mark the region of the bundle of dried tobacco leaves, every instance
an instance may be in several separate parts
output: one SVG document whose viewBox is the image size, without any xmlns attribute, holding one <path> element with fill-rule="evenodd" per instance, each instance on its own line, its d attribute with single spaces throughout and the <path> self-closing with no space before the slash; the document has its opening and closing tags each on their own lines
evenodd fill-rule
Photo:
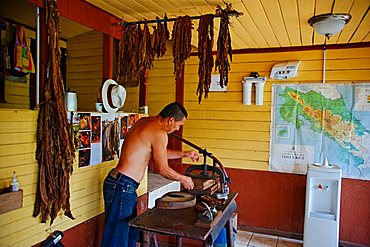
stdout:
<svg viewBox="0 0 370 247">
<path fill-rule="evenodd" d="M 36 158 L 38 163 L 39 173 L 35 203 L 33 216 L 36 217 L 41 213 L 41 222 L 45 223 L 50 215 L 51 220 L 50 225 L 52 224 L 58 213 L 62 209 L 65 215 L 72 219 L 74 219 L 70 209 L 70 189 L 69 182 L 70 176 L 73 170 L 74 150 L 73 146 L 72 129 L 68 122 L 65 100 L 65 92 L 60 67 L 60 61 L 61 55 L 59 39 L 61 31 L 59 21 L 59 15 L 56 0 L 49 0 L 46 2 L 47 14 L 47 20 L 49 40 L 49 59 L 48 63 L 49 73 L 49 77 L 45 86 L 45 101 L 41 103 L 38 117 Z"/>
<path fill-rule="evenodd" d="M 209 14 L 205 15 L 202 15 L 200 19 L 198 31 L 198 51 L 199 63 L 198 70 L 199 80 L 197 89 L 198 101 L 200 105 L 203 93 L 204 91 L 204 97 L 207 99 L 211 82 L 211 75 L 214 63 L 212 52 L 214 32 L 213 30 L 214 26 L 213 22 L 214 18 L 214 14 Z"/>
<path fill-rule="evenodd" d="M 167 27 L 167 23 L 166 18 L 167 18 L 165 15 L 165 20 L 163 25 L 159 20 L 157 23 L 157 25 L 154 29 L 152 37 L 152 47 L 154 55 L 157 55 L 157 58 L 162 57 L 163 57 L 166 51 L 166 43 L 169 39 L 170 35 Z M 159 19 L 158 17 L 157 20 Z"/>
<path fill-rule="evenodd" d="M 119 47 L 118 60 L 118 70 L 117 81 L 121 84 L 127 87 L 138 86 L 140 79 L 140 75 L 147 71 L 148 69 L 152 68 L 155 55 L 158 57 L 162 57 L 166 50 L 166 43 L 169 38 L 169 34 L 166 22 L 164 25 L 158 22 L 152 36 L 150 33 L 149 28 L 146 22 L 142 30 L 140 25 L 124 24 L 122 31 L 122 36 Z"/>
<path fill-rule="evenodd" d="M 232 63 L 232 53 L 231 38 L 229 30 L 230 21 L 229 20 L 229 13 L 234 12 L 231 4 L 226 4 L 226 8 L 224 10 L 218 5 L 216 11 L 216 16 L 220 16 L 221 19 L 217 44 L 217 53 L 215 65 L 216 65 L 216 70 L 218 70 L 220 74 L 220 86 L 223 87 L 227 85 L 228 81 L 228 73 L 230 69 L 230 63 L 229 65 L 228 54 Z"/>
<path fill-rule="evenodd" d="M 175 21 L 172 33 L 173 46 L 174 68 L 174 72 L 176 76 L 176 83 L 182 80 L 184 65 L 186 59 L 190 57 L 191 47 L 191 40 L 192 24 L 190 16 L 184 16 L 182 17 L 178 17 Z"/>
</svg>

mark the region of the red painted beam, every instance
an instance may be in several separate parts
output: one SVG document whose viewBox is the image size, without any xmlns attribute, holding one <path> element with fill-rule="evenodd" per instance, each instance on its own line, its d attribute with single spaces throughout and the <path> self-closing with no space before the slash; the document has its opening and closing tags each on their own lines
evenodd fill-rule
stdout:
<svg viewBox="0 0 370 247">
<path fill-rule="evenodd" d="M 101 32 L 114 37 L 120 39 L 121 35 L 120 26 L 112 26 L 112 24 L 122 21 L 117 17 L 83 0 L 58 0 L 57 4 L 60 15 L 81 24 L 94 29 Z M 30 2 L 40 7 L 44 8 L 44 1 L 40 0 L 27 0 Z"/>
<path fill-rule="evenodd" d="M 113 75 L 113 49 L 114 51 L 113 37 L 106 34 L 103 34 L 103 64 L 102 75 L 103 81 L 107 80 L 108 79 L 112 79 Z"/>
</svg>

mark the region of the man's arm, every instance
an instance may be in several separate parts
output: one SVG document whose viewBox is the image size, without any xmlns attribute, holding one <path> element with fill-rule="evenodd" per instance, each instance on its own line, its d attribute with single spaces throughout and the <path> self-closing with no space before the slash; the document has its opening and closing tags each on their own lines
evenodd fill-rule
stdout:
<svg viewBox="0 0 370 247">
<path fill-rule="evenodd" d="M 167 149 L 167 158 L 170 159 L 175 159 L 187 157 L 185 158 L 191 158 L 193 162 L 198 161 L 199 159 L 199 154 L 195 151 L 194 150 L 188 151 L 183 151 L 177 150 Z"/>
<path fill-rule="evenodd" d="M 158 133 L 155 137 L 155 142 L 152 143 L 153 157 L 156 166 L 159 173 L 160 174 L 165 177 L 175 180 L 179 181 L 183 186 L 186 189 L 190 189 L 190 190 L 194 188 L 194 184 L 191 178 L 187 176 L 182 175 L 171 168 L 168 164 L 167 150 L 166 148 L 168 140 L 167 134 Z"/>
</svg>

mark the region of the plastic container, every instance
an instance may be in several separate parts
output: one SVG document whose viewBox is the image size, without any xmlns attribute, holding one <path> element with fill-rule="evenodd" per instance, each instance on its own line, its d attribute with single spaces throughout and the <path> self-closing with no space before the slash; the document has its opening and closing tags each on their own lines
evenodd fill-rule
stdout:
<svg viewBox="0 0 370 247">
<path fill-rule="evenodd" d="M 19 191 L 19 183 L 17 179 L 15 171 L 13 172 L 13 176 L 10 183 L 10 191 L 14 192 Z"/>
<path fill-rule="evenodd" d="M 227 239 L 226 228 L 224 227 L 221 231 L 217 238 L 214 242 L 213 246 L 216 247 L 227 247 Z M 236 246 L 236 231 L 237 230 L 233 229 L 233 236 L 234 246 Z"/>
</svg>

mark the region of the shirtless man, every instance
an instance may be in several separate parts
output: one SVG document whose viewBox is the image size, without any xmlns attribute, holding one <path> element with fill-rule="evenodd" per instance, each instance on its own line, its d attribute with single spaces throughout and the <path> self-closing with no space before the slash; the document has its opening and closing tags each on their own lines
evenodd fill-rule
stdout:
<svg viewBox="0 0 370 247">
<path fill-rule="evenodd" d="M 103 188 L 104 193 L 105 213 L 105 227 L 101 246 L 131 246 L 136 246 L 136 242 L 138 238 L 138 230 L 128 226 L 128 222 L 136 216 L 137 197 L 136 190 L 145 174 L 145 170 L 152 156 L 158 171 L 161 175 L 171 179 L 179 181 L 185 189 L 193 189 L 194 184 L 191 178 L 180 174 L 168 166 L 168 159 L 173 159 L 187 157 L 195 161 L 199 159 L 198 153 L 194 150 L 185 152 L 176 150 L 171 150 L 167 149 L 168 135 L 177 130 L 183 125 L 187 117 L 187 113 L 184 107 L 177 102 L 173 102 L 165 107 L 157 116 L 141 118 L 130 130 L 125 139 L 124 144 L 121 149 L 120 159 L 115 169 L 111 170 L 105 180 Z"/>
</svg>

